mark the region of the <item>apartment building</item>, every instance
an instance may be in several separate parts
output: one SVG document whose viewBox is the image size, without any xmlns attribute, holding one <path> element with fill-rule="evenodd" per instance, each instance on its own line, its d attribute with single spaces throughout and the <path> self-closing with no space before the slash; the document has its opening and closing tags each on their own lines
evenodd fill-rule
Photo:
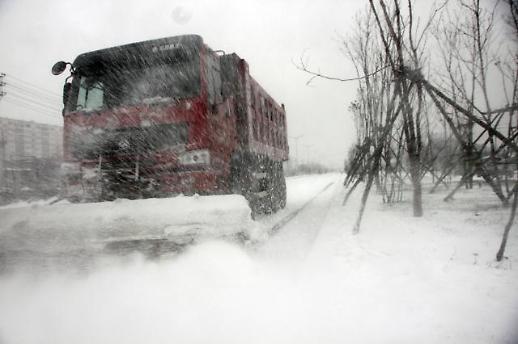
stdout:
<svg viewBox="0 0 518 344">
<path fill-rule="evenodd" d="M 59 184 L 59 165 L 62 160 L 63 151 L 62 142 L 63 129 L 59 126 L 45 124 L 28 121 L 18 120 L 0 117 L 0 204 L 17 199 L 38 196 L 46 196 L 55 194 Z"/>
<path fill-rule="evenodd" d="M 11 161 L 30 158 L 45 159 L 61 159 L 63 152 L 62 140 L 63 132 L 63 128 L 59 126 L 20 120 L 5 118 L 0 118 L 0 159 L 7 161 Z"/>
</svg>

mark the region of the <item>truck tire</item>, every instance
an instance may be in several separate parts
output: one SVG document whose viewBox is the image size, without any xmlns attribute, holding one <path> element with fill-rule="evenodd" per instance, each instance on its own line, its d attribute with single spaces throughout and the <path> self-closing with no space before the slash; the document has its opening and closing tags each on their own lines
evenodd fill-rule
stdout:
<svg viewBox="0 0 518 344">
<path fill-rule="evenodd" d="M 256 169 L 259 165 L 256 159 L 249 155 L 236 153 L 232 156 L 230 183 L 230 191 L 235 194 L 240 194 L 244 196 L 248 203 L 252 213 L 252 218 L 256 218 L 254 217 L 262 212 L 262 208 L 260 200 L 257 196 L 258 185 L 254 177 Z"/>
<path fill-rule="evenodd" d="M 236 155 L 232 160 L 231 173 L 231 188 L 232 192 L 242 194 L 247 200 L 251 209 L 253 219 L 257 215 L 274 213 L 286 206 L 286 185 L 283 170 L 282 163 L 247 155 L 241 156 Z"/>
<path fill-rule="evenodd" d="M 274 166 L 270 160 L 265 159 L 258 162 L 255 169 L 254 176 L 254 190 L 255 206 L 258 214 L 269 214 L 276 211 L 274 210 L 275 187 Z"/>
<path fill-rule="evenodd" d="M 272 197 L 272 208 L 275 212 L 286 207 L 286 184 L 283 169 L 282 163 L 275 161 L 273 171 L 273 181 L 272 186 L 273 184 Z"/>
<path fill-rule="evenodd" d="M 266 164 L 266 176 L 264 192 L 267 194 L 261 198 L 261 213 L 274 213 L 281 209 L 285 208 L 286 204 L 286 183 L 283 171 L 283 167 L 281 162 L 268 161 Z"/>
<path fill-rule="evenodd" d="M 287 190 L 285 177 L 284 175 L 282 163 L 279 163 L 278 186 L 278 201 L 280 209 L 284 209 L 286 207 L 287 199 Z"/>
</svg>

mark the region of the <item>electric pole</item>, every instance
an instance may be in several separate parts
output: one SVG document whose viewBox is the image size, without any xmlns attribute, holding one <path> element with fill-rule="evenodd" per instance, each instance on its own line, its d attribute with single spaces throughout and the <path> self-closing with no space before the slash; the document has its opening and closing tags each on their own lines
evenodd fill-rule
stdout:
<svg viewBox="0 0 518 344">
<path fill-rule="evenodd" d="M 1 126 L 0 129 L 0 153 L 1 151 L 0 158 L 0 191 L 5 185 L 4 181 L 5 159 L 6 142 L 7 143 L 5 136 L 4 130 Z M 6 85 L 4 79 L 6 75 L 5 73 L 0 73 L 0 102 L 2 99 L 6 94 L 4 90 L 4 86 Z"/>
<path fill-rule="evenodd" d="M 3 88 L 6 84 L 4 80 L 4 79 L 6 75 L 5 73 L 0 73 L 0 101 L 6 94 L 6 93 Z"/>
<path fill-rule="evenodd" d="M 4 181 L 5 173 L 4 175 L 5 167 L 5 157 L 6 147 L 7 141 L 5 137 L 4 129 L 0 127 L 0 191 L 4 188 L 6 183 Z"/>
</svg>

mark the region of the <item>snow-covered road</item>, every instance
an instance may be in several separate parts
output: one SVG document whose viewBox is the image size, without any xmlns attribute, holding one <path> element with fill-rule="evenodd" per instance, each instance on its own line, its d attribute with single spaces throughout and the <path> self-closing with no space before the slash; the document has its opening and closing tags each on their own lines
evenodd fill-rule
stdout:
<svg viewBox="0 0 518 344">
<path fill-rule="evenodd" d="M 340 206 L 343 196 L 342 175 L 292 177 L 288 181 L 288 207 L 280 213 L 254 221 L 255 230 L 273 227 L 295 211 L 304 208 L 274 233 L 249 245 L 210 240 L 191 247 L 178 256 L 147 260 L 138 255 L 121 258 L 105 258 L 86 272 L 73 269 L 35 273 L 29 270 L 22 270 L 0 276 L 0 343 L 208 343 L 518 343 L 518 271 L 516 267 L 518 247 L 518 231 L 513 228 L 509 241 L 508 259 L 499 265 L 493 261 L 507 213 L 485 188 L 461 191 L 455 201 L 445 206 L 438 195 L 425 195 L 426 215 L 418 220 L 411 216 L 408 202 L 387 208 L 372 194 L 359 236 L 350 234 L 357 212 L 359 195 L 354 195 L 345 208 Z"/>
<path fill-rule="evenodd" d="M 299 265 L 304 263 L 308 254 L 310 253 L 325 220 L 333 198 L 336 194 L 336 188 L 341 186 L 340 175 L 328 175 L 324 176 L 311 176 L 290 180 L 289 190 L 288 207 L 282 213 L 266 219 L 269 227 L 275 229 L 280 226 L 257 251 L 261 258 L 269 259 L 275 261 L 282 260 L 285 264 L 289 261 Z M 292 192 L 298 189 L 305 192 Z"/>
</svg>

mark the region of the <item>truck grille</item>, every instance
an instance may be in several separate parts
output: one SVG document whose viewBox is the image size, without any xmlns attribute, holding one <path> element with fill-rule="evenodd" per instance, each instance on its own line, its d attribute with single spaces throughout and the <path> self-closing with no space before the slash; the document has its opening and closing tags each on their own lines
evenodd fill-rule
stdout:
<svg viewBox="0 0 518 344">
<path fill-rule="evenodd" d="M 124 128 L 113 130 L 106 130 L 98 132 L 94 130 L 85 131 L 72 135 L 70 140 L 72 153 L 76 159 L 96 159 L 100 156 L 126 156 L 130 155 L 135 156 L 162 150 L 182 144 L 186 144 L 188 137 L 188 128 L 186 123 L 177 123 L 173 124 L 167 124 L 155 125 L 148 127 L 128 128 Z"/>
</svg>

